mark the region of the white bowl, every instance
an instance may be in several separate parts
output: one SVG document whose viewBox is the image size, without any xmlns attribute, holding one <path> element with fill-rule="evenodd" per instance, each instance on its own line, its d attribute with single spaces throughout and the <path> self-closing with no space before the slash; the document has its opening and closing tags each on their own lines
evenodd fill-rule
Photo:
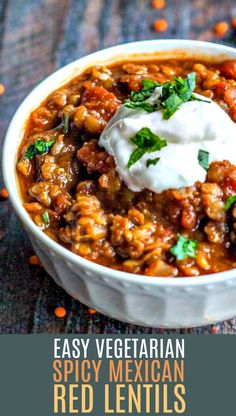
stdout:
<svg viewBox="0 0 236 416">
<path fill-rule="evenodd" d="M 3 154 L 3 170 L 5 183 L 12 203 L 30 237 L 35 250 L 47 272 L 53 277 L 57 284 L 61 286 L 73 297 L 104 314 L 123 321 L 144 326 L 173 328 L 198 326 L 233 317 L 236 313 L 236 269 L 224 272 L 192 278 L 163 278 L 142 276 L 118 271 L 93 263 L 71 252 L 52 240 L 35 225 L 24 208 L 19 193 L 15 167 L 17 156 L 17 150 L 22 138 L 26 121 L 31 111 L 36 108 L 50 93 L 90 66 L 101 63 L 108 63 L 124 59 L 131 55 L 145 53 L 176 57 L 177 52 L 187 56 L 194 56 L 205 55 L 216 59 L 224 57 L 236 58 L 236 49 L 211 43 L 185 40 L 152 40 L 121 45 L 100 51 L 79 59 L 54 73 L 41 83 L 30 93 L 17 110 L 11 122 L 6 135 Z"/>
</svg>

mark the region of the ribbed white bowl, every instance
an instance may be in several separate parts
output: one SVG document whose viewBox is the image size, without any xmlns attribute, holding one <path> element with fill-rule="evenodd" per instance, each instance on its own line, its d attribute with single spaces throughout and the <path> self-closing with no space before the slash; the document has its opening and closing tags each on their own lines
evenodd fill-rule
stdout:
<svg viewBox="0 0 236 416">
<path fill-rule="evenodd" d="M 141 53 L 146 53 L 176 57 L 177 53 L 188 56 L 197 56 L 202 55 L 217 58 L 227 57 L 236 59 L 236 49 L 215 44 L 196 41 L 178 40 L 152 40 L 121 45 L 100 51 L 77 60 L 56 72 L 41 83 L 30 93 L 17 110 L 11 122 L 6 135 L 3 154 L 3 170 L 5 183 L 12 203 L 31 239 L 35 250 L 47 271 L 59 285 L 75 298 L 105 314 L 120 320 L 140 325 L 156 327 L 187 327 L 203 325 L 233 317 L 236 313 L 236 269 L 230 271 L 194 278 L 168 278 L 148 277 L 121 272 L 95 264 L 72 253 L 53 241 L 36 226 L 23 207 L 19 194 L 15 168 L 17 149 L 24 133 L 25 123 L 31 111 L 35 109 L 50 93 L 81 72 L 86 68 L 95 64 L 102 64 L 124 59 L 128 56 Z"/>
</svg>

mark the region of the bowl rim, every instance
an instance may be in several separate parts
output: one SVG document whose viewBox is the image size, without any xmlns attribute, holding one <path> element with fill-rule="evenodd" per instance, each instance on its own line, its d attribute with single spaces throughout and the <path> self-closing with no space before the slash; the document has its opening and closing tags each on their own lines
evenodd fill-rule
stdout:
<svg viewBox="0 0 236 416">
<path fill-rule="evenodd" d="M 116 280 L 131 283 L 135 281 L 137 284 L 164 287 L 178 287 L 187 288 L 197 286 L 210 286 L 217 283 L 227 283 L 229 279 L 236 279 L 235 269 L 231 269 L 226 271 L 193 277 L 154 277 L 117 270 L 88 260 L 72 252 L 49 237 L 35 224 L 23 206 L 20 196 L 17 183 L 16 172 L 9 172 L 9 155 L 12 157 L 11 164 L 15 167 L 18 144 L 14 152 L 11 151 L 10 141 L 16 136 L 15 124 L 16 126 L 21 116 L 25 122 L 21 122 L 21 132 L 22 134 L 24 124 L 32 110 L 28 110 L 26 117 L 25 109 L 29 104 L 46 85 L 50 85 L 50 81 L 56 77 L 59 77 L 67 71 L 73 70 L 76 66 L 82 62 L 91 59 L 96 59 L 101 54 L 106 53 L 111 55 L 115 52 L 123 53 L 121 49 L 130 48 L 134 50 L 139 47 L 151 47 L 166 46 L 166 50 L 172 51 L 175 47 L 182 49 L 195 46 L 203 51 L 209 49 L 230 55 L 236 55 L 236 49 L 232 47 L 210 42 L 192 40 L 176 39 L 154 39 L 121 44 L 100 50 L 79 58 L 57 70 L 40 82 L 26 97 L 17 109 L 8 127 L 5 137 L 2 156 L 3 168 L 2 166 L 4 182 L 9 194 L 9 198 L 18 216 L 27 229 L 38 241 L 66 259 L 78 266 L 93 272 L 101 274 L 105 277 Z M 74 73 L 61 83 L 63 85 L 77 75 Z M 53 88 L 47 92 L 46 97 L 56 89 Z M 135 52 L 125 52 L 125 56 L 131 55 Z M 39 100 L 36 108 L 43 101 Z M 12 180 L 14 185 L 15 189 L 12 188 Z"/>
</svg>

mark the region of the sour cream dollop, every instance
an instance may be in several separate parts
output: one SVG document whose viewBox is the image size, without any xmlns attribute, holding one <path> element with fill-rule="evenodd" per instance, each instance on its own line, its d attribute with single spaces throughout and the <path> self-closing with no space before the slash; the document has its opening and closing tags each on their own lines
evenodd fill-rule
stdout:
<svg viewBox="0 0 236 416">
<path fill-rule="evenodd" d="M 122 106 L 108 124 L 99 139 L 99 143 L 108 153 L 114 157 L 118 173 L 128 187 L 133 191 L 140 191 L 145 188 L 157 193 L 172 188 L 178 188 L 192 185 L 197 181 L 204 181 L 206 176 L 206 170 L 199 164 L 198 155 L 200 149 L 209 152 L 209 162 L 227 160 L 236 165 L 236 125 L 219 105 L 203 96 L 195 95 L 205 101 L 192 101 L 184 103 L 168 120 L 163 120 L 163 111 L 159 110 L 149 113 L 144 110 L 127 108 Z M 134 164 L 128 169 L 128 163 L 130 156 L 137 147 L 130 139 L 144 127 L 147 127 L 154 133 L 167 141 L 167 146 L 158 151 L 146 153 Z M 162 93 L 159 86 L 147 101 L 151 102 Z M 147 159 L 161 158 L 158 163 L 147 166 Z"/>
</svg>

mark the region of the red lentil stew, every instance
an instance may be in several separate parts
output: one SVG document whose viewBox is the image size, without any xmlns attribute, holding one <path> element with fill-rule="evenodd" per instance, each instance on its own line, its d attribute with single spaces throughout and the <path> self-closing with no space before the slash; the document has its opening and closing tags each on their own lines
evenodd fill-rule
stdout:
<svg viewBox="0 0 236 416">
<path fill-rule="evenodd" d="M 225 161 L 210 163 L 205 183 L 198 182 L 189 187 L 167 190 L 159 194 L 146 190 L 134 192 L 128 189 L 117 174 L 113 158 L 98 145 L 99 136 L 108 122 L 131 92 L 140 90 L 144 78 L 162 83 L 176 76 L 186 77 L 191 71 L 196 73 L 196 92 L 214 100 L 236 121 L 236 61 L 227 61 L 219 64 L 193 60 L 144 61 L 119 63 L 108 67 L 96 66 L 87 70 L 68 84 L 51 94 L 29 117 L 24 138 L 19 150 L 17 169 L 21 193 L 24 205 L 35 224 L 54 240 L 78 255 L 97 263 L 123 271 L 151 276 L 195 276 L 227 270 L 236 267 L 236 190 L 236 167 Z"/>
</svg>

